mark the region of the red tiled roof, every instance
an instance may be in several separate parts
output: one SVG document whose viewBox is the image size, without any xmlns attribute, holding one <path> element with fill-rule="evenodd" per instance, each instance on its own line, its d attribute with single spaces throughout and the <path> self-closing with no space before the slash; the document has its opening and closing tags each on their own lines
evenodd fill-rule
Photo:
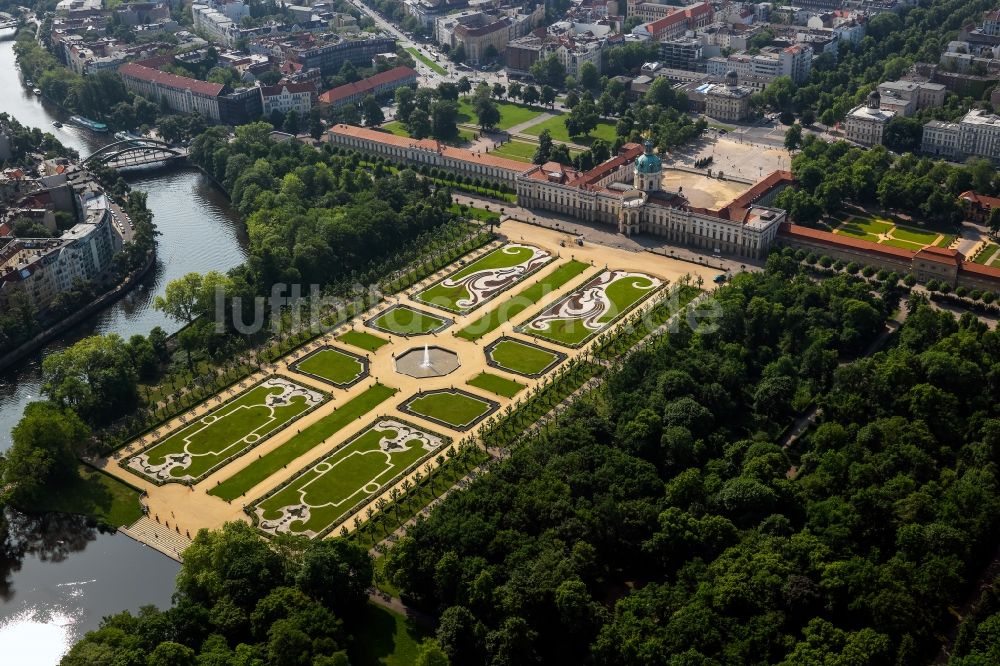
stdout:
<svg viewBox="0 0 1000 666">
<path fill-rule="evenodd" d="M 959 195 L 959 198 L 968 202 L 991 208 L 996 208 L 1000 207 L 1000 198 L 977 194 L 976 192 L 970 190 Z"/>
<path fill-rule="evenodd" d="M 193 93 L 216 98 L 221 93 L 225 86 L 221 84 L 206 82 L 161 71 L 133 63 L 127 63 L 118 68 L 119 73 L 125 76 L 129 76 L 179 90 L 189 90 Z"/>
<path fill-rule="evenodd" d="M 977 264 L 973 262 L 965 261 L 960 264 L 958 269 L 960 273 L 969 273 L 978 277 L 996 280 L 1000 281 L 1000 268 Z"/>
<path fill-rule="evenodd" d="M 719 216 L 733 220 L 745 217 L 746 209 L 762 196 L 771 190 L 783 184 L 788 185 L 794 182 L 794 177 L 790 171 L 777 170 L 773 172 L 745 192 L 740 195 L 724 207 L 719 210 Z"/>
<path fill-rule="evenodd" d="M 622 148 L 619 155 L 600 164 L 586 172 L 570 183 L 569 185 L 584 188 L 593 184 L 628 162 L 637 158 L 644 150 L 642 145 L 635 143 L 627 143 Z"/>
<path fill-rule="evenodd" d="M 916 253 L 914 251 L 901 248 L 897 248 L 851 237 L 788 223 L 783 223 L 779 230 L 779 234 L 787 237 L 804 239 L 832 246 L 846 247 L 884 255 L 897 259 L 911 261 Z"/>
<path fill-rule="evenodd" d="M 403 137 L 382 131 L 343 124 L 339 124 L 329 128 L 328 133 L 356 137 L 404 148 L 416 148 L 436 152 L 446 157 L 510 170 L 520 174 L 526 171 L 532 166 L 522 162 L 492 155 L 492 154 L 451 147 L 431 139 L 425 139 L 419 140 L 407 137 Z"/>
<path fill-rule="evenodd" d="M 916 252 L 915 257 L 925 260 L 952 265 L 960 265 L 964 260 L 964 256 L 958 251 L 954 249 L 929 246 L 922 249 Z"/>
<path fill-rule="evenodd" d="M 408 78 L 417 76 L 417 71 L 405 66 L 399 66 L 365 79 L 334 88 L 319 95 L 319 101 L 331 104 L 358 94 L 364 94 L 375 89 L 379 86 L 388 84 Z"/>
</svg>

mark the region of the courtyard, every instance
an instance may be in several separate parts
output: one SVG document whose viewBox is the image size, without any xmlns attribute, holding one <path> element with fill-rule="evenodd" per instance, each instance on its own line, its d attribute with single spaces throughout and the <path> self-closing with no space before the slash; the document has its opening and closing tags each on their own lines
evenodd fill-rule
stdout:
<svg viewBox="0 0 1000 666">
<path fill-rule="evenodd" d="M 949 248 L 956 239 L 955 235 L 920 228 L 903 224 L 898 220 L 867 213 L 865 214 L 845 214 L 833 219 L 834 233 L 889 246 L 908 250 L 917 251 L 928 246 Z"/>
<path fill-rule="evenodd" d="M 474 438 L 483 422 L 517 404 L 567 360 L 583 352 L 595 335 L 614 326 L 624 312 L 656 302 L 656 291 L 688 274 L 709 283 L 719 272 L 655 254 L 594 245 L 564 247 L 564 233 L 508 220 L 501 229 L 511 241 L 497 240 L 295 350 L 181 416 L 168 421 L 98 464 L 110 473 L 146 491 L 151 518 L 170 517 L 169 530 L 193 534 L 201 527 L 216 528 L 231 520 L 251 521 L 265 534 L 292 533 L 316 537 L 351 528 L 394 489 L 435 468 L 463 439 Z"/>
</svg>

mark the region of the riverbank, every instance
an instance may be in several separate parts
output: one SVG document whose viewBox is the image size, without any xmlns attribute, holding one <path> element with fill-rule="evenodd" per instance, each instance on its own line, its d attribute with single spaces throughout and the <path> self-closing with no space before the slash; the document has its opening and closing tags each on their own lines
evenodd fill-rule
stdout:
<svg viewBox="0 0 1000 666">
<path fill-rule="evenodd" d="M 0 372 L 22 361 L 48 343 L 125 296 L 139 281 L 145 277 L 156 263 L 156 254 L 155 250 L 147 254 L 147 260 L 144 265 L 129 275 L 114 288 L 106 292 L 75 312 L 37 335 L 10 352 L 0 357 Z"/>
</svg>

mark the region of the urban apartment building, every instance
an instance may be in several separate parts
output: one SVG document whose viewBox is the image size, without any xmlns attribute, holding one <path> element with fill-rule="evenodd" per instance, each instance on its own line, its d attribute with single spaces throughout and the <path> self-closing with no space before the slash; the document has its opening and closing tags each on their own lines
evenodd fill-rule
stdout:
<svg viewBox="0 0 1000 666">
<path fill-rule="evenodd" d="M 646 23 L 654 22 L 669 16 L 680 16 L 689 23 L 689 30 L 706 26 L 712 22 L 713 12 L 711 5 L 706 2 L 691 3 L 687 8 L 664 3 L 638 2 L 630 0 L 627 4 L 627 17 L 637 17 Z"/>
<path fill-rule="evenodd" d="M 212 41 L 230 46 L 234 44 L 239 35 L 239 27 L 243 17 L 250 15 L 249 5 L 240 0 L 234 0 L 227 2 L 195 3 L 191 5 L 194 30 Z"/>
<path fill-rule="evenodd" d="M 355 37 L 348 35 L 325 34 L 323 43 L 306 46 L 293 46 L 285 52 L 286 57 L 306 70 L 315 68 L 326 74 L 339 72 L 346 61 L 358 66 L 369 66 L 377 54 L 396 51 L 395 38 L 384 35 L 363 35 Z"/>
<path fill-rule="evenodd" d="M 930 121 L 924 125 L 921 149 L 926 154 L 953 160 L 960 161 L 972 156 L 981 157 L 1000 162 L 1000 116 L 977 109 L 969 111 L 957 124 L 940 121 Z"/>
<path fill-rule="evenodd" d="M 337 87 L 323 93 L 319 97 L 319 101 L 334 108 L 350 105 L 359 105 L 368 94 L 378 98 L 392 95 L 396 89 L 405 86 L 417 84 L 418 72 L 406 66 L 399 66 L 390 70 L 376 74 L 360 81 L 354 82 Z"/>
<path fill-rule="evenodd" d="M 220 121 L 219 98 L 226 87 L 222 84 L 206 82 L 165 72 L 135 63 L 131 63 L 120 66 L 118 71 L 126 88 L 152 101 L 159 103 L 165 102 L 171 110 L 182 113 L 198 113 L 204 117 L 216 122 Z"/>
<path fill-rule="evenodd" d="M 661 64 L 667 68 L 693 71 L 704 67 L 703 58 L 703 45 L 700 40 L 689 37 L 681 37 L 660 42 L 660 54 Z"/>
<path fill-rule="evenodd" d="M 881 98 L 877 90 L 873 90 L 869 95 L 865 104 L 854 107 L 846 116 L 844 123 L 844 131 L 847 139 L 863 146 L 881 145 L 883 142 L 886 125 L 896 115 L 894 111 L 881 108 Z"/>
<path fill-rule="evenodd" d="M 797 83 L 802 83 L 807 79 L 811 71 L 813 50 L 808 44 L 797 44 L 783 48 L 765 47 L 758 55 L 736 54 L 726 57 L 718 56 L 707 59 L 707 74 L 722 77 L 730 70 L 735 70 L 741 79 L 752 77 L 760 77 L 770 81 L 781 76 L 787 76 Z"/>
<path fill-rule="evenodd" d="M 658 41 L 679 37 L 684 35 L 686 31 L 695 30 L 709 25 L 713 19 L 713 11 L 711 5 L 701 2 L 687 7 L 670 7 L 671 11 L 664 16 L 635 27 L 632 31 L 633 34 L 643 38 Z"/>
<path fill-rule="evenodd" d="M 750 118 L 750 98 L 753 92 L 750 88 L 739 85 L 737 72 L 731 70 L 727 73 L 725 83 L 721 85 L 713 84 L 705 93 L 705 115 L 717 120 L 731 122 L 741 122 Z"/>
<path fill-rule="evenodd" d="M 262 105 L 262 112 L 265 118 L 276 112 L 285 114 L 293 110 L 301 117 L 309 114 L 312 107 L 312 101 L 316 93 L 316 85 L 312 82 L 302 82 L 300 83 L 280 83 L 273 86 L 259 86 Z"/>
</svg>

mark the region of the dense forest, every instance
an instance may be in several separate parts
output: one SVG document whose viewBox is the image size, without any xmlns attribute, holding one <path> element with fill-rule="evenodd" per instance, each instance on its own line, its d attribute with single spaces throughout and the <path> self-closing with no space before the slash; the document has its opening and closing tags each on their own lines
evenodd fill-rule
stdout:
<svg viewBox="0 0 1000 666">
<path fill-rule="evenodd" d="M 1000 428 L 993 397 L 1000 388 L 1000 337 L 967 315 L 960 323 L 915 298 L 908 303 L 909 320 L 887 350 L 864 357 L 896 303 L 873 296 L 866 282 L 840 277 L 817 283 L 798 273 L 793 260 L 773 254 L 765 275 L 741 275 L 717 294 L 718 312 L 712 328 L 697 332 L 682 327 L 650 349 L 631 355 L 590 399 L 579 402 L 555 427 L 513 451 L 511 457 L 465 492 L 452 495 L 389 552 L 385 571 L 407 600 L 441 617 L 438 641 L 455 664 L 587 663 L 646 666 L 653 664 L 910 664 L 926 660 L 937 648 L 936 636 L 954 623 L 947 607 L 961 599 L 995 545 L 1000 495 L 994 471 Z M 792 450 L 779 445 L 796 413 L 818 405 L 817 424 Z"/>
</svg>

